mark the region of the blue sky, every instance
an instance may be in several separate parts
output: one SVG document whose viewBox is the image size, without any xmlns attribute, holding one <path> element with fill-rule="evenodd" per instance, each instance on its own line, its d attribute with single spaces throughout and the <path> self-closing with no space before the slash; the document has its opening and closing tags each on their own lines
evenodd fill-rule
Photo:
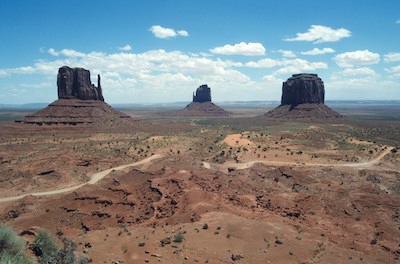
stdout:
<svg viewBox="0 0 400 264">
<path fill-rule="evenodd" d="M 0 104 L 19 104 L 37 102 L 51 102 L 57 99 L 56 75 L 59 67 L 66 65 L 73 67 L 83 67 L 91 71 L 92 82 L 96 83 L 96 75 L 101 73 L 103 92 L 108 103 L 148 103 L 190 101 L 193 90 L 202 84 L 208 84 L 212 89 L 213 101 L 280 100 L 282 83 L 293 74 L 303 72 L 316 73 L 324 80 L 327 100 L 354 99 L 364 100 L 393 99 L 400 100 L 400 0 L 377 1 L 357 0 L 347 1 L 229 0 L 184 0 L 109 1 L 1 0 L 0 5 Z"/>
</svg>

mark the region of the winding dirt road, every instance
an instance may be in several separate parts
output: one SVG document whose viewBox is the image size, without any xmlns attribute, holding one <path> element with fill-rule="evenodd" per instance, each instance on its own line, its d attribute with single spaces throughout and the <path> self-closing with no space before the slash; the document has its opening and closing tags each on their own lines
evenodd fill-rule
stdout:
<svg viewBox="0 0 400 264">
<path fill-rule="evenodd" d="M 245 169 L 249 168 L 258 163 L 275 166 L 295 166 L 297 165 L 317 167 L 342 167 L 361 168 L 365 168 L 370 167 L 379 163 L 383 157 L 387 155 L 394 147 L 388 147 L 379 155 L 375 158 L 371 160 L 366 162 L 354 163 L 338 163 L 334 164 L 324 163 L 305 163 L 293 162 L 275 161 L 271 161 L 255 160 L 242 163 L 236 163 L 232 162 L 226 163 L 219 167 L 225 170 L 229 167 L 239 170 Z M 203 166 L 209 170 L 211 166 L 209 163 L 203 162 Z"/>
<path fill-rule="evenodd" d="M 17 200 L 23 198 L 27 196 L 45 196 L 59 194 L 73 191 L 82 187 L 88 184 L 95 184 L 109 174 L 110 172 L 118 170 L 122 170 L 129 167 L 137 166 L 148 163 L 154 160 L 162 157 L 162 155 L 157 154 L 137 162 L 132 163 L 119 166 L 102 171 L 95 173 L 90 176 L 90 180 L 88 182 L 73 186 L 49 191 L 29 193 L 16 196 L 8 197 L 4 197 L 0 198 L 0 203 L 12 201 Z"/>
</svg>

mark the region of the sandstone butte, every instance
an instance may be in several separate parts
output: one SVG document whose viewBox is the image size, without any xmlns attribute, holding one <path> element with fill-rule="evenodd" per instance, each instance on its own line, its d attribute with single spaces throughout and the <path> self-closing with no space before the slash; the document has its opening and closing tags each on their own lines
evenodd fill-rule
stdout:
<svg viewBox="0 0 400 264">
<path fill-rule="evenodd" d="M 98 74 L 97 87 L 91 83 L 90 75 L 90 71 L 82 68 L 71 68 L 67 66 L 62 66 L 58 72 L 57 79 L 58 99 L 45 108 L 31 115 L 26 116 L 22 121 L 17 122 L 25 124 L 50 125 L 98 125 L 105 126 L 121 124 L 125 125 L 131 123 L 132 119 L 127 115 L 114 109 L 105 102 L 102 91 L 100 75 Z"/>
<path fill-rule="evenodd" d="M 231 114 L 231 113 L 214 104 L 211 100 L 211 88 L 206 84 L 205 84 L 198 87 L 193 95 L 193 101 L 184 108 L 179 114 L 187 116 L 227 116 Z"/>
<path fill-rule="evenodd" d="M 266 113 L 266 116 L 275 119 L 331 119 L 342 118 L 342 116 L 324 104 L 325 98 L 325 91 L 324 84 L 321 78 L 319 78 L 317 74 L 299 73 L 301 74 L 293 74 L 285 83 L 283 81 L 281 102 L 280 106 Z"/>
</svg>

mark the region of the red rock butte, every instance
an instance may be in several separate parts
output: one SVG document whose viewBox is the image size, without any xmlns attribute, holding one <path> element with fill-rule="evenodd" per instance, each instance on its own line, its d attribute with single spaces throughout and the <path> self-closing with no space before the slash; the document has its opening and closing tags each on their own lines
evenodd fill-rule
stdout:
<svg viewBox="0 0 400 264">
<path fill-rule="evenodd" d="M 98 75 L 98 86 L 92 85 L 90 77 L 90 71 L 82 68 L 72 68 L 64 66 L 59 69 L 57 77 L 58 99 L 45 108 L 31 115 L 26 116 L 20 123 L 28 124 L 47 125 L 70 125 L 87 124 L 106 125 L 121 123 L 127 123 L 131 122 L 131 117 L 114 109 L 106 103 L 105 104 L 100 81 L 100 75 Z"/>
<path fill-rule="evenodd" d="M 193 95 L 193 99 L 192 103 L 188 104 L 179 114 L 187 116 L 227 116 L 231 114 L 231 113 L 214 104 L 211 100 L 211 88 L 206 84 L 205 84 L 198 87 Z"/>
<path fill-rule="evenodd" d="M 294 74 L 285 82 L 283 82 L 282 89 L 281 105 L 265 114 L 268 117 L 278 119 L 284 118 L 293 119 L 333 119 L 344 117 L 324 104 L 325 98 L 325 91 L 324 84 L 321 78 L 316 74 L 300 73 L 302 74 Z"/>
</svg>

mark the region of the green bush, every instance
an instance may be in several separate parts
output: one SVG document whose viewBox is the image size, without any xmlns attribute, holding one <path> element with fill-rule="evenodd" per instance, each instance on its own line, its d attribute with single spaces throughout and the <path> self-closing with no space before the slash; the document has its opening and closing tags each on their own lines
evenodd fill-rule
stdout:
<svg viewBox="0 0 400 264">
<path fill-rule="evenodd" d="M 66 238 L 63 238 L 62 243 L 63 241 L 63 248 L 59 250 L 56 259 L 54 263 L 61 264 L 87 264 L 88 260 L 85 258 L 77 260 L 75 258 L 75 251 L 77 247 L 75 243 L 71 240 Z"/>
<path fill-rule="evenodd" d="M 42 264 L 52 263 L 52 260 L 56 257 L 59 250 L 54 240 L 49 233 L 44 231 L 40 231 L 36 237 L 33 243 L 33 250 L 36 255 L 37 255 L 39 259 L 39 263 Z"/>
<path fill-rule="evenodd" d="M 24 240 L 20 237 L 18 235 L 14 230 L 8 227 L 2 226 L 4 227 L 0 227 L 0 255 L 7 253 L 12 254 L 10 255 L 15 255 L 20 252 L 24 249 L 25 244 Z"/>
<path fill-rule="evenodd" d="M 0 256 L 0 264 L 34 264 L 33 260 L 30 259 L 21 253 L 13 254 L 7 253 L 5 253 Z"/>
<path fill-rule="evenodd" d="M 174 236 L 174 238 L 173 242 L 177 243 L 181 243 L 184 239 L 184 237 L 182 233 L 180 232 Z"/>
</svg>

